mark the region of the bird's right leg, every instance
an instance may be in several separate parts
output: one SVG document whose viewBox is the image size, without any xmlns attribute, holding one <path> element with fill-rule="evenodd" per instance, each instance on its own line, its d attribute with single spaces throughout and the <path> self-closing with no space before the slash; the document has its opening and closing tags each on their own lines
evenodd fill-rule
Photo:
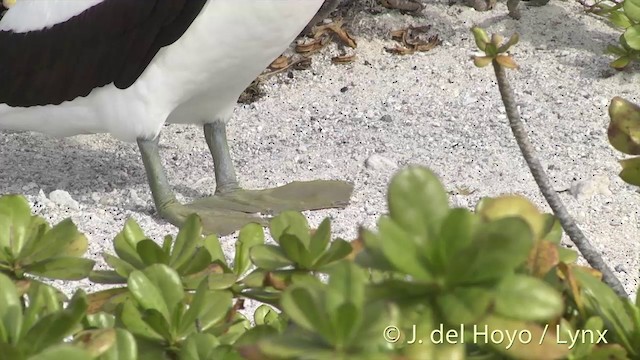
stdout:
<svg viewBox="0 0 640 360">
<path fill-rule="evenodd" d="M 240 211 L 236 211 L 223 206 L 199 206 L 195 204 L 183 205 L 176 198 L 167 179 L 159 152 L 159 136 L 152 140 L 138 139 L 137 141 L 156 209 L 160 216 L 176 226 L 181 226 L 189 215 L 195 213 L 201 218 L 206 233 L 213 233 L 223 235 L 228 234 L 251 222 L 264 224 L 264 220 L 259 217 Z"/>
</svg>

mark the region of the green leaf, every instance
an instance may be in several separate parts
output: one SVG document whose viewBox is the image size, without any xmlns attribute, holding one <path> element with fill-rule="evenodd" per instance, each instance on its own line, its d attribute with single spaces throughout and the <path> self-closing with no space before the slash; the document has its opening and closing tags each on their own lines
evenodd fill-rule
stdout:
<svg viewBox="0 0 640 360">
<path fill-rule="evenodd" d="M 615 60 L 610 63 L 610 66 L 615 69 L 619 70 L 623 70 L 625 68 L 631 63 L 631 59 L 628 56 L 624 55 L 626 56 L 622 56 Z"/>
<path fill-rule="evenodd" d="M 118 308 L 120 309 L 118 318 L 127 330 L 134 334 L 150 340 L 159 341 L 164 341 L 163 337 L 151 328 L 143 319 L 141 312 L 139 311 L 131 300 L 127 300 Z"/>
<path fill-rule="evenodd" d="M 623 3 L 623 7 L 624 13 L 630 20 L 636 23 L 640 22 L 640 1 L 636 0 L 625 0 Z M 614 12 L 610 15 L 613 16 Z M 610 20 L 612 20 L 610 16 Z M 616 12 L 619 13 L 621 12 Z M 627 25 L 628 26 L 631 24 Z"/>
<path fill-rule="evenodd" d="M 312 257 L 313 261 L 315 261 L 321 257 L 327 248 L 331 239 L 331 223 L 329 218 L 325 218 L 318 227 L 315 231 L 311 238 L 310 242 L 309 251 Z"/>
<path fill-rule="evenodd" d="M 280 238 L 280 245 L 283 251 L 287 258 L 293 261 L 297 264 L 299 268 L 305 269 L 309 269 L 311 266 L 311 255 L 308 250 L 305 246 L 303 242 L 297 237 L 291 234 L 285 233 Z"/>
<path fill-rule="evenodd" d="M 112 270 L 93 270 L 89 273 L 88 278 L 91 282 L 103 284 L 122 284 L 126 283 L 127 279 L 121 276 L 116 272 Z"/>
<path fill-rule="evenodd" d="M 479 228 L 473 244 L 460 253 L 458 260 L 463 266 L 450 268 L 447 281 L 452 284 L 471 284 L 496 280 L 512 272 L 526 261 L 533 244 L 532 234 L 530 228 L 522 218 L 509 217 L 490 222 Z"/>
<path fill-rule="evenodd" d="M 117 306 L 132 297 L 127 287 L 121 287 L 119 288 L 111 288 L 91 293 L 87 296 L 89 304 L 88 313 L 94 313 L 100 311 L 111 312 L 115 310 Z"/>
<path fill-rule="evenodd" d="M 550 214 L 542 214 L 545 221 L 545 224 L 543 232 L 544 240 L 551 242 L 555 244 L 560 244 L 561 239 L 563 234 L 563 230 L 560 222 L 554 215 Z"/>
<path fill-rule="evenodd" d="M 102 355 L 107 352 L 111 348 L 116 346 L 116 329 L 112 328 L 104 328 L 102 329 L 98 329 L 84 330 L 79 333 L 74 335 L 73 344 L 85 350 L 93 357 L 97 357 Z"/>
<path fill-rule="evenodd" d="M 66 219 L 55 225 L 33 244 L 30 255 L 21 253 L 21 256 L 25 256 L 25 262 L 37 262 L 45 260 L 58 255 L 63 255 L 66 251 L 73 256 L 80 256 L 85 253 L 88 246 L 88 242 L 85 236 L 79 232 L 71 219 Z"/>
<path fill-rule="evenodd" d="M 267 244 L 260 244 L 251 248 L 249 254 L 251 261 L 259 268 L 267 270 L 274 270 L 293 265 L 292 261 L 288 259 L 282 248 L 278 246 Z"/>
<path fill-rule="evenodd" d="M 52 347 L 46 349 L 46 350 L 39 354 L 28 358 L 28 360 L 89 360 L 93 358 L 84 350 L 77 347 L 72 346 L 68 345 L 59 345 Z"/>
<path fill-rule="evenodd" d="M 480 50 L 484 51 L 486 47 L 487 43 L 489 43 L 490 39 L 488 35 L 485 30 L 477 26 L 475 26 L 471 28 L 472 33 L 473 33 L 476 44 L 476 45 Z"/>
<path fill-rule="evenodd" d="M 169 257 L 159 245 L 152 240 L 148 239 L 144 239 L 137 243 L 136 250 L 138 254 L 144 265 L 148 266 L 154 264 L 168 264 Z"/>
<path fill-rule="evenodd" d="M 464 288 L 457 288 L 449 292 L 436 297 L 436 302 L 440 310 L 448 325 L 454 328 L 458 327 L 462 324 L 474 324 L 486 315 L 496 296 L 487 289 L 480 287 L 466 287 Z"/>
<path fill-rule="evenodd" d="M 144 310 L 154 309 L 161 313 L 166 319 L 170 319 L 170 311 L 168 305 L 165 301 L 162 291 L 159 286 L 150 279 L 149 278 L 146 273 L 139 270 L 136 270 L 129 275 L 128 282 L 128 288 L 136 300 Z"/>
<path fill-rule="evenodd" d="M 273 307 L 263 304 L 258 307 L 254 313 L 254 322 L 256 326 L 263 325 L 269 325 L 279 330 L 283 330 L 286 324 Z"/>
<path fill-rule="evenodd" d="M 395 222 L 386 216 L 382 216 L 378 222 L 379 234 L 382 239 L 380 243 L 385 257 L 395 268 L 404 273 L 413 276 L 416 280 L 425 281 L 430 281 L 433 277 L 430 271 L 422 261 L 420 255 L 424 253 L 424 249 L 418 247 L 417 243 L 412 239 L 418 235 L 409 234 Z"/>
<path fill-rule="evenodd" d="M 610 120 L 608 131 L 608 139 L 611 145 L 617 150 L 626 154 L 633 155 L 640 155 L 640 107 L 632 102 L 616 96 L 611 101 L 608 109 Z"/>
<path fill-rule="evenodd" d="M 449 267 L 459 266 L 458 256 L 460 251 L 469 246 L 473 240 L 476 229 L 479 225 L 480 221 L 479 217 L 466 209 L 461 208 L 457 208 L 451 210 L 443 222 L 440 234 L 440 238 L 436 243 L 437 256 L 434 256 L 434 265 L 437 265 L 440 273 L 444 273 Z"/>
<path fill-rule="evenodd" d="M 54 257 L 35 263 L 25 265 L 24 270 L 34 275 L 51 279 L 68 280 L 80 280 L 87 277 L 95 265 L 95 261 L 86 258 L 70 257 Z"/>
<path fill-rule="evenodd" d="M 624 345 L 626 349 L 634 348 L 635 344 L 632 342 L 631 338 L 634 331 L 634 325 L 631 319 L 625 308 L 624 302 L 629 302 L 625 299 L 622 299 L 608 286 L 590 274 L 574 267 L 573 273 L 581 288 L 585 305 L 590 312 L 601 317 L 605 324 L 607 329 L 614 333 L 618 343 Z"/>
<path fill-rule="evenodd" d="M 505 317 L 518 320 L 533 321 L 549 321 L 561 315 L 564 310 L 564 302 L 560 294 L 552 287 L 542 280 L 526 275 L 514 274 L 503 279 L 498 286 L 496 292 L 496 297 L 494 305 L 496 313 Z"/>
<path fill-rule="evenodd" d="M 116 333 L 116 341 L 115 346 L 111 347 L 107 352 L 100 360 L 128 360 L 126 359 L 136 360 L 138 357 L 138 348 L 137 343 L 133 335 L 129 332 L 120 328 L 115 329 Z"/>
<path fill-rule="evenodd" d="M 605 52 L 609 54 L 615 55 L 618 56 L 625 56 L 627 55 L 627 51 L 624 49 L 620 47 L 613 45 L 608 45 Z"/>
<path fill-rule="evenodd" d="M 174 326 L 165 318 L 163 314 L 154 309 L 146 309 L 142 314 L 142 319 L 151 329 L 157 333 L 168 342 L 171 343 L 176 340 L 172 334 L 172 330 L 174 330 Z"/>
<path fill-rule="evenodd" d="M 180 360 L 215 360 L 220 354 L 216 348 L 220 343 L 216 337 L 210 334 L 198 333 L 200 334 L 194 334 L 188 337 L 184 343 L 180 351 Z"/>
<path fill-rule="evenodd" d="M 203 247 L 198 247 L 200 248 L 196 249 L 193 257 L 190 261 L 186 263 L 181 267 L 177 269 L 178 273 L 182 275 L 182 276 L 186 276 L 203 272 L 206 272 L 207 267 L 212 264 L 212 260 L 209 252 Z"/>
<path fill-rule="evenodd" d="M 285 211 L 273 218 L 270 222 L 270 233 L 276 242 L 280 243 L 281 238 L 284 234 L 288 234 L 298 238 L 303 245 L 304 248 L 309 248 L 310 237 L 307 219 L 299 212 L 293 211 Z"/>
<path fill-rule="evenodd" d="M 255 223 L 251 223 L 244 226 L 240 231 L 236 244 L 234 264 L 234 273 L 239 277 L 247 271 L 251 265 L 249 254 L 252 247 L 256 245 L 264 243 L 264 233 L 261 225 Z"/>
<path fill-rule="evenodd" d="M 0 255 L 3 249 L 8 249 L 11 254 L 17 255 L 25 244 L 27 239 L 30 226 L 32 222 L 31 211 L 27 199 L 21 195 L 5 195 L 0 197 Z"/>
<path fill-rule="evenodd" d="M 634 25 L 629 27 L 628 27 L 623 34 L 623 36 L 626 42 L 629 47 L 635 50 L 640 50 L 640 25 Z"/>
<path fill-rule="evenodd" d="M 30 286 L 27 294 L 29 301 L 29 305 L 24 312 L 24 317 L 22 321 L 22 328 L 26 330 L 31 328 L 39 319 L 48 314 L 51 314 L 62 310 L 62 302 L 58 295 L 57 291 L 53 287 L 37 282 L 32 282 Z"/>
<path fill-rule="evenodd" d="M 612 12 L 609 16 L 609 20 L 615 25 L 623 29 L 625 29 L 632 25 L 632 23 L 628 16 L 624 13 L 619 11 L 614 11 L 616 12 Z M 623 4 L 626 3 L 631 3 L 628 1 L 624 1 Z"/>
<path fill-rule="evenodd" d="M 130 218 L 126 220 L 126 221 L 122 231 L 117 234 L 113 242 L 115 251 L 118 257 L 131 265 L 135 268 L 140 269 L 144 268 L 144 264 L 136 251 L 138 242 L 147 239 L 142 230 L 134 219 Z"/>
<path fill-rule="evenodd" d="M 199 313 L 199 318 L 200 326 L 203 332 L 207 331 L 209 329 L 225 318 L 232 307 L 233 295 L 230 291 L 208 291 L 207 301 L 203 304 L 203 308 Z"/>
<path fill-rule="evenodd" d="M 24 339 L 29 341 L 21 342 L 20 346 L 25 353 L 36 354 L 51 346 L 61 343 L 65 337 L 71 335 L 84 316 L 87 308 L 87 299 L 82 292 L 76 292 L 67 308 L 61 311 L 44 316 L 31 328 L 25 333 Z"/>
<path fill-rule="evenodd" d="M 323 295 L 317 287 L 295 284 L 285 290 L 281 298 L 281 303 L 284 313 L 292 319 L 296 324 L 309 331 L 318 333 L 327 339 L 331 339 L 334 335 L 327 318 L 325 310 L 322 305 L 322 301 Z"/>
<path fill-rule="evenodd" d="M 406 232 L 417 236 L 430 238 L 433 229 L 438 229 L 449 211 L 448 197 L 445 189 L 436 175 L 427 168 L 419 166 L 410 166 L 401 170 L 393 177 L 389 186 L 387 198 L 390 217 Z"/>
<path fill-rule="evenodd" d="M 181 226 L 175 241 L 173 251 L 171 254 L 169 264 L 174 268 L 179 268 L 191 259 L 197 247 L 201 245 L 203 241 L 202 234 L 203 229 L 201 219 L 195 214 L 189 215 L 182 226 Z"/>
<path fill-rule="evenodd" d="M 218 260 L 222 262 L 226 265 L 226 259 L 218 238 L 216 235 L 208 235 L 204 240 L 204 246 L 208 251 L 211 256 L 212 261 Z"/>
<path fill-rule="evenodd" d="M 627 183 L 632 184 L 630 185 L 640 186 L 640 157 L 634 157 L 618 161 L 623 168 L 619 174 L 620 178 Z"/>
<path fill-rule="evenodd" d="M 343 259 L 351 253 L 353 249 L 350 243 L 342 239 L 335 239 L 330 245 L 328 249 L 315 261 L 314 266 L 316 269 L 321 267 Z"/>
<path fill-rule="evenodd" d="M 208 281 L 209 289 L 214 290 L 222 290 L 227 289 L 234 285 L 238 279 L 235 274 L 212 274 L 208 276 Z"/>
<path fill-rule="evenodd" d="M 341 346 L 351 343 L 362 321 L 362 313 L 361 309 L 357 308 L 355 304 L 348 302 L 340 305 L 330 314 L 333 325 L 334 332 L 332 336 L 335 340 L 334 344 Z"/>
<path fill-rule="evenodd" d="M 133 265 L 117 257 L 103 252 L 102 256 L 106 263 L 119 275 L 127 279 L 131 272 L 135 271 L 137 269 Z M 143 269 L 145 265 L 141 265 L 141 269 Z"/>
<path fill-rule="evenodd" d="M 0 302 L 0 343 L 4 341 L 14 343 L 18 341 L 22 328 L 22 309 L 21 302 L 14 284 L 8 277 L 0 273 Z"/>
<path fill-rule="evenodd" d="M 329 286 L 333 293 L 340 294 L 342 298 L 339 302 L 347 301 L 351 302 L 359 308 L 364 306 L 365 298 L 365 285 L 367 277 L 365 270 L 351 262 L 343 262 L 331 270 L 328 286 Z M 328 304 L 329 308 L 328 310 L 332 311 L 333 304 Z"/>
<path fill-rule="evenodd" d="M 188 334 L 196 331 L 196 320 L 201 316 L 204 311 L 206 302 L 208 298 L 215 296 L 216 292 L 208 290 L 207 281 L 202 281 L 198 287 L 189 305 L 189 307 L 182 317 L 179 325 L 178 334 L 179 337 L 183 337 Z"/>
</svg>

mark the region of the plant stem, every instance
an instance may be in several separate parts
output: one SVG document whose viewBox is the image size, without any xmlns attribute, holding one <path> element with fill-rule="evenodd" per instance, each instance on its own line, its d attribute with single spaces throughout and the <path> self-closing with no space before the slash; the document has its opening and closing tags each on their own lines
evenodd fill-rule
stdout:
<svg viewBox="0 0 640 360">
<path fill-rule="evenodd" d="M 541 192 L 555 215 L 559 220 L 564 230 L 583 256 L 592 267 L 602 273 L 603 281 L 613 289 L 620 296 L 629 298 L 622 284 L 583 233 L 565 207 L 558 195 L 552 187 L 548 177 L 544 170 L 535 151 L 528 138 L 527 134 L 521 121 L 520 116 L 514 100 L 515 96 L 507 80 L 504 68 L 494 59 L 493 64 L 499 88 L 511 129 L 523 156 Z"/>
</svg>

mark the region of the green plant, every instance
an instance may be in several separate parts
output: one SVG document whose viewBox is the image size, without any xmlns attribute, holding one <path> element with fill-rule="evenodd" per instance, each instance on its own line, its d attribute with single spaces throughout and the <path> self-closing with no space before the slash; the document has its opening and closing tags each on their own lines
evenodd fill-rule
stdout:
<svg viewBox="0 0 640 360">
<path fill-rule="evenodd" d="M 128 268 L 91 274 L 99 279 L 127 279 L 116 298 L 108 290 L 86 295 L 79 290 L 66 305 L 51 286 L 27 279 L 0 277 L 0 350 L 17 358 L 70 359 L 360 359 L 489 358 L 579 358 L 586 355 L 637 354 L 633 347 L 638 333 L 636 323 L 620 319 L 620 309 L 635 315 L 638 310 L 599 281 L 599 274 L 574 264 L 576 254 L 560 246 L 561 227 L 553 215 L 541 213 L 532 203 L 516 194 L 480 200 L 474 211 L 449 207 L 447 193 L 435 174 L 426 168 L 414 166 L 399 171 L 388 186 L 388 215 L 380 217 L 376 231 L 361 228 L 359 238 L 350 242 L 331 238 L 329 219 L 313 230 L 300 213 L 284 213 L 271 220 L 270 232 L 277 243 L 265 245 L 260 226 L 248 225 L 239 233 L 242 239 L 232 265 L 226 263 L 214 237 L 202 237 L 198 229 L 198 218 L 194 216 L 180 229 L 175 241 L 165 236 L 164 246 L 141 245 L 147 238 L 130 219 L 114 240 L 121 260 L 124 244 L 130 244 L 127 264 L 132 265 L 135 253 L 140 263 L 130 267 L 112 259 L 111 264 Z M 214 271 L 206 271 L 196 286 L 187 286 L 190 274 L 177 264 L 182 253 L 196 260 L 204 250 L 210 259 Z M 571 348 L 568 342 L 577 331 L 612 331 L 607 340 L 621 342 L 615 347 L 590 342 Z M 514 334 L 528 334 L 541 342 L 506 342 L 476 337 L 476 329 Z M 260 291 L 271 295 L 254 315 L 254 324 L 238 312 L 245 297 L 256 299 Z M 454 332 L 458 337 L 451 343 L 433 342 L 430 335 Z M 232 274 L 234 279 L 223 286 L 214 279 L 221 274 Z M 161 249 L 163 255 L 151 256 L 144 249 Z M 316 276 L 320 273 L 328 275 L 326 282 Z"/>
<path fill-rule="evenodd" d="M 28 203 L 24 197 L 13 195 L 8 195 L 0 198 L 0 272 L 14 279 L 23 279 L 28 275 L 33 275 L 50 279 L 69 280 L 76 280 L 85 278 L 94 265 L 94 261 L 80 257 L 86 252 L 88 246 L 86 237 L 78 231 L 72 221 L 68 219 L 52 227 L 41 217 L 32 215 Z"/>
<path fill-rule="evenodd" d="M 619 46 L 613 45 L 608 46 L 606 52 L 617 57 L 609 66 L 619 70 L 623 69 L 640 58 L 640 0 L 625 0 L 619 1 L 601 0 L 592 5 L 585 6 L 588 12 L 604 17 L 612 24 L 623 31 L 619 38 Z"/>
<path fill-rule="evenodd" d="M 611 101 L 609 109 L 610 122 L 608 128 L 608 138 L 611 145 L 617 150 L 628 155 L 640 155 L 640 107 L 620 97 L 614 97 Z M 630 184 L 640 186 L 640 157 L 633 157 L 619 161 L 622 169 L 619 175 L 621 179 Z"/>
<path fill-rule="evenodd" d="M 502 35 L 494 34 L 489 38 L 488 34 L 481 28 L 474 26 L 471 30 L 473 34 L 477 47 L 485 53 L 483 56 L 473 56 L 474 64 L 478 67 L 483 67 L 490 64 L 493 66 L 499 89 L 511 130 L 524 158 L 537 185 L 555 215 L 570 238 L 590 265 L 602 273 L 603 280 L 621 296 L 628 296 L 622 284 L 589 241 L 578 226 L 551 185 L 550 181 L 527 135 L 514 99 L 515 95 L 507 80 L 505 68 L 517 68 L 518 66 L 508 53 L 509 49 L 518 42 L 519 36 L 515 33 L 504 45 Z"/>
</svg>

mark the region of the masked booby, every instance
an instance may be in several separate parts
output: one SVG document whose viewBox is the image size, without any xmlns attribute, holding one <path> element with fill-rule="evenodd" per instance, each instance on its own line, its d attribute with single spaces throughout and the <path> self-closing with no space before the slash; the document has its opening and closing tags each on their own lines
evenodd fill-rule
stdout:
<svg viewBox="0 0 640 360">
<path fill-rule="evenodd" d="M 245 190 L 239 186 L 226 137 L 226 126 L 240 94 L 265 68 L 287 48 L 323 4 L 323 0 L 17 0 L 0 21 L 0 129 L 12 131 L 34 131 L 58 137 L 66 137 L 84 134 L 107 133 L 124 142 L 137 142 L 158 215 L 179 227 L 192 212 L 200 215 L 206 232 L 226 235 L 251 222 L 266 223 L 260 214 L 273 214 L 287 210 L 314 210 L 347 206 L 353 189 L 353 184 L 335 180 L 295 182 L 276 188 L 257 190 Z M 201 126 L 214 162 L 216 186 L 214 195 L 186 204 L 178 202 L 163 170 L 158 143 L 164 123 L 183 123 Z"/>
</svg>

